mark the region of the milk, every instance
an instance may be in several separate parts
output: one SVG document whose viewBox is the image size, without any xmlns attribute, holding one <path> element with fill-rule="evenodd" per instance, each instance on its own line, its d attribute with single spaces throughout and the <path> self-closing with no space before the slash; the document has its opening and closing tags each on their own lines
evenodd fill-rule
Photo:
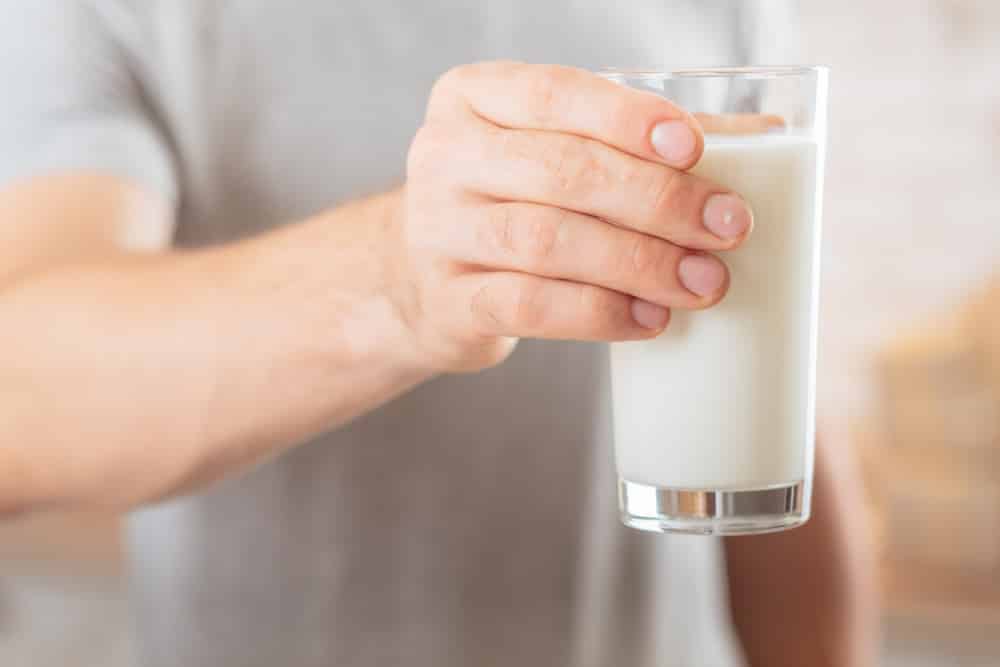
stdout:
<svg viewBox="0 0 1000 667">
<path fill-rule="evenodd" d="M 755 228 L 743 248 L 720 254 L 731 269 L 731 289 L 722 303 L 706 311 L 691 312 L 675 309 L 668 329 L 655 340 L 611 345 L 615 449 L 621 479 L 659 487 L 720 490 L 749 490 L 795 483 L 811 477 L 814 418 L 819 235 L 822 150 L 813 138 L 782 135 L 759 135 L 750 137 L 709 137 L 704 155 L 692 172 L 733 189 L 748 200 L 755 214 Z"/>
</svg>

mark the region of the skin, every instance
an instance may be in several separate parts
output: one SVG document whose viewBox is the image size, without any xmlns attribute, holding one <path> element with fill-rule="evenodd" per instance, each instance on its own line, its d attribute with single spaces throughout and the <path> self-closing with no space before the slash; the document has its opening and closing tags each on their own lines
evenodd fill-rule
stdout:
<svg viewBox="0 0 1000 667">
<path fill-rule="evenodd" d="M 734 623 L 750 665 L 808 665 L 815 667 L 878 665 L 878 607 L 873 558 L 858 475 L 850 458 L 821 439 L 817 444 L 811 520 L 796 530 L 762 536 L 727 538 L 725 544 L 730 607 Z"/>
<path fill-rule="evenodd" d="M 704 147 L 698 120 L 660 97 L 619 86 L 580 70 L 505 62 L 463 66 L 444 75 L 432 90 L 425 122 L 411 144 L 404 187 L 348 204 L 249 240 L 193 251 L 127 249 L 122 231 L 140 219 L 170 225 L 170 208 L 150 193 L 111 176 L 78 172 L 36 177 L 0 191 L 0 430 L 0 507 L 10 514 L 51 506 L 99 505 L 125 509 L 187 491 L 274 456 L 315 433 L 335 427 L 440 374 L 474 372 L 504 362 L 521 337 L 608 341 L 652 338 L 668 325 L 670 308 L 707 308 L 723 298 L 730 278 L 719 256 L 740 244 L 751 231 L 752 218 L 737 194 L 687 173 Z M 753 603 L 733 585 L 737 628 L 753 628 L 747 647 L 785 637 L 787 614 Z M 842 556 L 842 533 L 801 529 L 786 537 L 803 554 L 823 553 L 836 564 Z M 809 615 L 806 629 L 850 646 L 859 640 L 851 625 Z M 767 554 L 755 546 L 729 548 L 732 581 L 755 579 L 740 567 Z M 804 647 L 801 661 L 754 660 L 754 665 L 862 665 L 863 661 L 822 662 Z M 806 590 L 806 582 L 766 568 L 785 589 Z M 859 611 L 860 595 L 830 612 L 838 621 Z M 836 590 L 852 588 L 851 570 L 841 568 Z M 837 488 L 832 485 L 828 510 L 835 516 Z"/>
</svg>

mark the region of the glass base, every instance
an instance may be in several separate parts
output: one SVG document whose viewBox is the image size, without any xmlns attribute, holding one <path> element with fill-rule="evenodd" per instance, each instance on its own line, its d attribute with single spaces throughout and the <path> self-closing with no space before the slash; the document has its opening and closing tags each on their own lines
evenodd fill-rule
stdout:
<svg viewBox="0 0 1000 667">
<path fill-rule="evenodd" d="M 619 479 L 619 506 L 623 523 L 630 527 L 650 532 L 710 535 L 743 535 L 776 532 L 796 527 L 808 521 L 808 513 L 805 509 L 802 483 L 743 490 L 686 489 L 652 486 Z"/>
</svg>

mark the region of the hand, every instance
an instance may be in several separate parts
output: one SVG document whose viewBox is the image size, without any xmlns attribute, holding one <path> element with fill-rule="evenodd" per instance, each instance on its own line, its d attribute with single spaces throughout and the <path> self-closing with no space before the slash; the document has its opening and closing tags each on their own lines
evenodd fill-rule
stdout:
<svg viewBox="0 0 1000 667">
<path fill-rule="evenodd" d="M 698 122 L 688 113 L 659 96 L 624 87 L 587 72 L 570 68 L 502 62 L 463 66 L 444 74 L 432 91 L 425 123 L 411 144 L 407 179 L 397 214 L 399 257 L 394 257 L 398 285 L 405 286 L 404 310 L 411 336 L 436 371 L 468 371 L 491 366 L 508 357 L 518 337 L 610 341 L 652 338 L 667 326 L 670 308 L 705 308 L 721 300 L 730 281 L 725 265 L 708 251 L 726 251 L 740 244 L 752 228 L 752 214 L 740 196 L 685 171 L 700 159 L 704 139 Z"/>
</svg>

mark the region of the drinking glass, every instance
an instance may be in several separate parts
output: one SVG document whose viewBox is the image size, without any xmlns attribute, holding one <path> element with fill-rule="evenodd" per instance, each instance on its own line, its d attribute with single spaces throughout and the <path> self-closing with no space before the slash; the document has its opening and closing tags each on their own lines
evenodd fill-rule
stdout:
<svg viewBox="0 0 1000 667">
<path fill-rule="evenodd" d="M 726 299 L 711 309 L 696 312 L 674 311 L 666 332 L 652 340 L 610 345 L 615 444 L 621 517 L 626 525 L 647 531 L 726 535 L 764 533 L 798 526 L 809 518 L 813 466 L 819 261 L 828 69 L 818 66 L 723 68 L 671 71 L 605 70 L 602 75 L 621 84 L 664 96 L 695 114 L 705 132 L 705 152 L 691 172 L 744 196 L 754 213 L 753 230 L 741 248 L 719 254 L 729 267 L 731 282 Z"/>
</svg>

